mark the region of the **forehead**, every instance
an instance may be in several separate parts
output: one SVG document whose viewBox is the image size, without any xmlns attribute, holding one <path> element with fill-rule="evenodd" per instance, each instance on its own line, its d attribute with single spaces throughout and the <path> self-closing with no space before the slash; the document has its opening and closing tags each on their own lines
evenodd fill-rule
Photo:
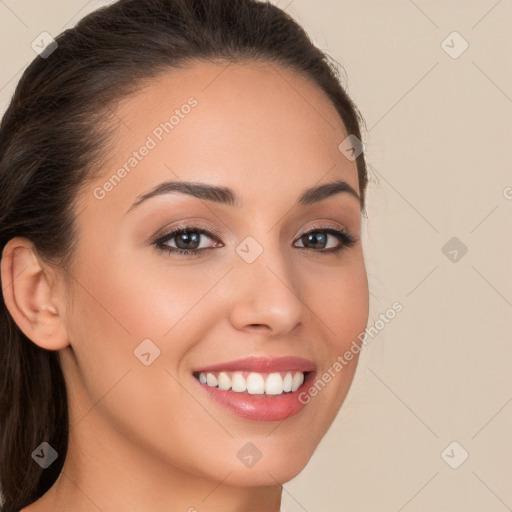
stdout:
<svg viewBox="0 0 512 512">
<path fill-rule="evenodd" d="M 324 92 L 305 76 L 278 66 L 257 62 L 238 64 L 222 62 L 212 63 L 197 62 L 182 69 L 175 69 L 150 80 L 136 93 L 122 100 L 113 112 L 116 125 L 113 138 L 109 141 L 107 163 L 94 186 L 113 182 L 108 188 L 108 204 L 126 210 L 138 195 L 164 180 L 175 179 L 213 183 L 228 186 L 238 191 L 240 196 L 267 196 L 279 190 L 283 196 L 288 193 L 295 200 L 303 189 L 339 178 L 347 182 L 358 192 L 357 166 L 339 151 L 338 146 L 348 135 L 340 116 Z"/>
</svg>

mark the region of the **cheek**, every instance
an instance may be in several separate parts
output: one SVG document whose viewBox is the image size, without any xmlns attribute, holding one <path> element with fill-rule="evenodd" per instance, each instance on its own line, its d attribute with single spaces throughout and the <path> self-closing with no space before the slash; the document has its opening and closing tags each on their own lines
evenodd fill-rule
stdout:
<svg viewBox="0 0 512 512">
<path fill-rule="evenodd" d="M 331 268 L 322 273 L 317 272 L 314 279 L 309 280 L 309 292 L 305 299 L 308 306 L 319 319 L 319 327 L 325 335 L 325 344 L 322 356 L 322 367 L 308 391 L 309 399 L 316 405 L 307 410 L 311 415 L 311 424 L 321 432 L 333 421 L 349 390 L 357 367 L 361 344 L 361 338 L 357 338 L 366 330 L 369 312 L 369 295 L 367 275 L 362 251 L 353 251 L 344 264 L 335 269 Z M 322 410 L 322 414 L 316 414 L 317 410 Z"/>
<path fill-rule="evenodd" d="M 140 364 L 133 352 L 144 340 L 150 339 L 161 352 L 154 364 L 175 369 L 182 357 L 192 346 L 207 335 L 208 329 L 218 321 L 219 315 L 216 306 L 214 286 L 229 268 L 223 269 L 205 264 L 196 266 L 171 264 L 163 254 L 155 257 L 148 250 L 138 259 L 133 254 L 129 259 L 113 252 L 102 255 L 81 266 L 78 278 L 81 282 L 86 283 L 87 291 L 82 288 L 77 299 L 76 324 L 78 329 L 76 341 L 83 340 L 87 343 L 87 353 L 100 350 L 112 357 L 101 360 L 104 365 L 118 361 L 122 361 L 122 366 Z"/>
<path fill-rule="evenodd" d="M 330 348 L 337 355 L 346 349 L 359 334 L 365 330 L 367 324 L 369 312 L 369 295 L 367 275 L 362 252 L 354 251 L 347 259 L 345 263 L 336 268 L 329 268 L 321 272 L 317 269 L 308 282 L 308 291 L 304 298 L 307 305 L 320 320 L 324 328 Z"/>
</svg>

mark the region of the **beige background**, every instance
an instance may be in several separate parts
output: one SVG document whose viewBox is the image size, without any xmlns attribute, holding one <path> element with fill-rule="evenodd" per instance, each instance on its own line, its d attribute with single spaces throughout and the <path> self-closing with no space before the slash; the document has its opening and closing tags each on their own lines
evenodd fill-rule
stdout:
<svg viewBox="0 0 512 512">
<path fill-rule="evenodd" d="M 512 338 L 510 334 L 512 323 L 512 37 L 512 1 L 508 0 L 372 0 L 273 0 L 302 23 L 318 45 L 335 57 L 345 67 L 349 91 L 366 119 L 365 141 L 368 162 L 373 169 L 369 195 L 366 250 L 371 292 L 370 326 L 397 300 L 404 308 L 363 350 L 355 382 L 339 415 L 305 470 L 285 487 L 283 506 L 286 512 L 429 512 L 433 511 L 500 512 L 512 509 Z M 0 2 L 0 36 L 3 50 L 0 61 L 0 108 L 3 112 L 23 68 L 35 56 L 30 42 L 44 30 L 55 35 L 104 2 L 93 0 L 4 0 Z M 469 249 L 458 261 L 451 261 L 441 249 L 454 236 Z M 457 58 L 452 58 L 464 42 L 455 34 L 442 43 L 455 30 L 470 46 Z M 470 455 L 457 470 L 449 467 L 460 462 L 462 449 Z M 442 453 L 455 440 L 460 446 L 450 447 L 443 460 Z"/>
</svg>

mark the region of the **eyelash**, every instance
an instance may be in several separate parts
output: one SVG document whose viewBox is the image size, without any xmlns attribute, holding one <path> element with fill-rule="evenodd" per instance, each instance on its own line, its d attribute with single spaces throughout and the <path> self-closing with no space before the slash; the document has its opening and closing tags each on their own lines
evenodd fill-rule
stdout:
<svg viewBox="0 0 512 512">
<path fill-rule="evenodd" d="M 206 250 L 212 249 L 213 247 L 198 249 L 188 250 L 171 247 L 164 243 L 182 234 L 195 233 L 205 235 L 210 238 L 219 241 L 219 235 L 199 226 L 180 226 L 161 236 L 156 239 L 152 243 L 157 249 L 165 252 L 182 256 L 199 256 Z M 298 247 L 310 252 L 334 254 L 338 254 L 344 250 L 351 247 L 356 243 L 357 239 L 344 229 L 336 228 L 333 225 L 321 228 L 314 228 L 302 234 L 298 239 L 299 240 L 304 236 L 310 234 L 326 233 L 336 237 L 341 244 L 337 247 L 328 249 L 316 249 L 305 247 Z"/>
</svg>

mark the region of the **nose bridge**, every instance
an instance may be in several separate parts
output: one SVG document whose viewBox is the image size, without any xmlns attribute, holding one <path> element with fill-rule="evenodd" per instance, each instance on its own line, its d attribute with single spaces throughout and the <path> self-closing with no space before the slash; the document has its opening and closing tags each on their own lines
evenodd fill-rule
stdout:
<svg viewBox="0 0 512 512">
<path fill-rule="evenodd" d="M 261 243 L 252 237 L 247 237 L 237 246 L 234 263 L 235 269 L 232 276 L 233 281 L 233 291 L 230 315 L 231 321 L 236 328 L 243 329 L 252 326 L 265 326 L 273 331 L 282 333 L 292 329 L 301 321 L 304 310 L 304 305 L 300 296 L 299 281 L 299 276 L 295 274 L 295 267 L 289 259 L 289 255 L 283 251 L 278 240 L 272 240 L 272 236 L 260 237 Z"/>
</svg>

